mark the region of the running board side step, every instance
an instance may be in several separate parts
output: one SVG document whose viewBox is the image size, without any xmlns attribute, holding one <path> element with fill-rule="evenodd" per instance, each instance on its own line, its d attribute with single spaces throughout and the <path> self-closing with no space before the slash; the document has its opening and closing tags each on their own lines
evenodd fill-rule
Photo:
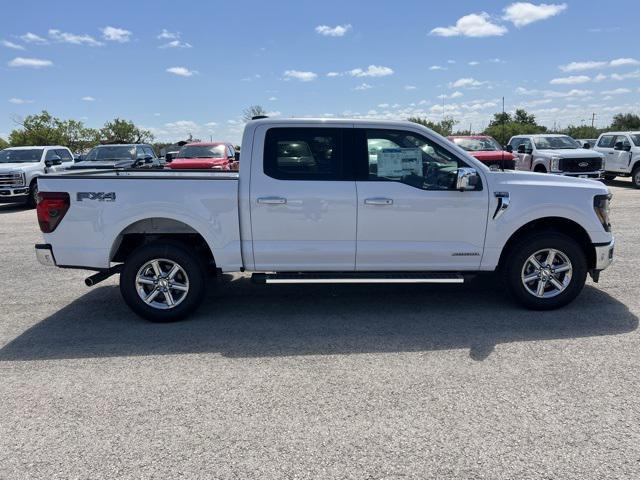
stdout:
<svg viewBox="0 0 640 480">
<path fill-rule="evenodd" d="M 255 283 L 268 284 L 412 284 L 420 283 L 427 284 L 461 284 L 465 281 L 463 276 L 459 273 L 437 272 L 420 273 L 372 272 L 350 272 L 346 273 L 324 272 L 317 272 L 313 273 L 254 273 L 251 278 Z"/>
</svg>

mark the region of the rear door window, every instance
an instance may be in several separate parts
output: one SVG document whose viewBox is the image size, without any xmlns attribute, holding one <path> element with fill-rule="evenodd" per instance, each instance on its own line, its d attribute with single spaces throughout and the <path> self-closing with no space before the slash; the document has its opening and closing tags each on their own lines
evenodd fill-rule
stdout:
<svg viewBox="0 0 640 480">
<path fill-rule="evenodd" d="M 272 128 L 267 131 L 265 139 L 264 164 L 264 173 L 272 178 L 284 180 L 353 180 L 351 161 L 345 161 L 343 142 L 343 129 L 325 128 Z"/>
</svg>

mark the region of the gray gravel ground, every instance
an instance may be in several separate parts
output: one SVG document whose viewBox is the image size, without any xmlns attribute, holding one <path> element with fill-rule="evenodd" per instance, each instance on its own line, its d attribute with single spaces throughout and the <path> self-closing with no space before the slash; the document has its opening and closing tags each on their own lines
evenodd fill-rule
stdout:
<svg viewBox="0 0 640 480">
<path fill-rule="evenodd" d="M 537 313 L 521 310 L 496 291 L 491 277 L 462 287 L 396 286 L 254 286 L 244 277 L 225 277 L 192 321 L 167 325 L 148 324 L 131 314 L 120 299 L 115 278 L 89 290 L 82 282 L 86 272 L 45 268 L 36 263 L 32 245 L 40 240 L 34 211 L 0 206 L 0 294 L 0 479 L 108 478 L 367 479 L 411 478 L 562 479 L 640 478 L 640 336 L 637 329 L 640 312 L 640 191 L 633 190 L 628 181 L 614 182 L 613 223 L 618 242 L 616 263 L 604 274 L 599 285 L 589 284 L 577 302 L 560 311 Z"/>
</svg>

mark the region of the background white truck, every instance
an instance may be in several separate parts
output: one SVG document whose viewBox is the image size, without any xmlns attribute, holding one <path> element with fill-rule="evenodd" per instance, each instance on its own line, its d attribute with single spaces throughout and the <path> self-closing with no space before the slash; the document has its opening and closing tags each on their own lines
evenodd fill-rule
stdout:
<svg viewBox="0 0 640 480">
<path fill-rule="evenodd" d="M 583 288 L 588 272 L 595 278 L 612 262 L 614 243 L 608 217 L 610 193 L 600 182 L 521 172 L 495 172 L 434 132 L 414 123 L 352 120 L 264 119 L 248 122 L 243 135 L 239 175 L 198 171 L 147 171 L 131 170 L 67 173 L 41 178 L 38 219 L 46 242 L 35 247 L 38 259 L 44 264 L 97 270 L 86 282 L 90 285 L 119 272 L 122 297 L 135 312 L 154 321 L 173 321 L 195 310 L 204 295 L 208 267 L 224 272 L 253 272 L 255 281 L 267 283 L 462 283 L 467 275 L 500 270 L 511 293 L 525 306 L 538 309 L 558 308 L 573 300 Z"/>
<path fill-rule="evenodd" d="M 60 171 L 72 165 L 74 160 L 73 156 L 68 148 L 61 146 L 30 146 L 26 147 L 10 147 L 0 151 L 0 203 L 25 203 L 32 207 L 36 207 L 37 195 L 37 178 L 46 173 Z"/>
<path fill-rule="evenodd" d="M 640 132 L 608 132 L 600 135 L 596 144 L 595 150 L 605 155 L 604 158 L 605 180 L 613 180 L 618 176 L 631 177 L 634 188 L 640 188 Z"/>
</svg>

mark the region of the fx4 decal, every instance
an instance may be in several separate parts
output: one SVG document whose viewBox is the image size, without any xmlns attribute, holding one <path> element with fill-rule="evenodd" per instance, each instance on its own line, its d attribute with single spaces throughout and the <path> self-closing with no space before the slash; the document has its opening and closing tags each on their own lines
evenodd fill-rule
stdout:
<svg viewBox="0 0 640 480">
<path fill-rule="evenodd" d="M 94 200 L 99 201 L 114 202 L 116 199 L 116 192 L 77 192 L 76 198 L 78 202 L 85 200 Z"/>
</svg>

